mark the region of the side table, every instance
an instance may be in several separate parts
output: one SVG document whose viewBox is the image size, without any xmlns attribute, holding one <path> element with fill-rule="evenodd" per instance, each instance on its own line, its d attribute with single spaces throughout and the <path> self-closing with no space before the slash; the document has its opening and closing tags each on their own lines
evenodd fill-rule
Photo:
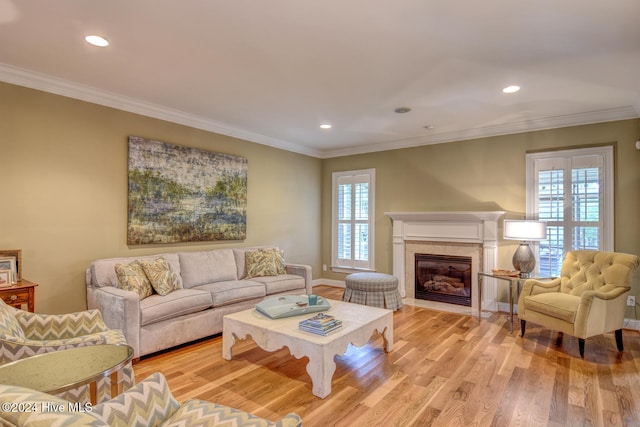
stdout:
<svg viewBox="0 0 640 427">
<path fill-rule="evenodd" d="M 511 334 L 513 331 L 513 310 L 514 302 L 517 302 L 522 285 L 527 279 L 546 280 L 550 280 L 554 277 L 529 277 L 525 278 L 501 275 L 497 275 L 493 273 L 479 272 L 478 275 L 478 289 L 479 291 L 478 312 L 479 319 L 482 311 L 482 287 L 483 277 L 488 277 L 509 282 L 509 308 L 510 330 Z M 514 297 L 514 285 L 515 287 L 515 300 Z"/>
<path fill-rule="evenodd" d="M 0 287 L 0 298 L 8 305 L 21 309 L 23 304 L 27 304 L 28 312 L 35 312 L 35 288 L 38 284 L 22 279 L 12 286 L 4 287 Z"/>
<path fill-rule="evenodd" d="M 92 404 L 96 405 L 97 391 L 96 381 L 107 376 L 111 376 L 111 393 L 113 398 L 122 392 L 119 371 L 132 359 L 133 350 L 129 345 L 99 344 L 41 354 L 18 360 L 0 366 L 0 384 L 20 386 L 52 394 L 58 393 L 84 385 L 89 384 Z"/>
</svg>

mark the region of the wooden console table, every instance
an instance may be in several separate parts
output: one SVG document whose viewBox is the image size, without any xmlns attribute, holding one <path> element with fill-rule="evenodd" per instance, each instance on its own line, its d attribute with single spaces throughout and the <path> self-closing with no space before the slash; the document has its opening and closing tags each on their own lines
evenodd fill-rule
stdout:
<svg viewBox="0 0 640 427">
<path fill-rule="evenodd" d="M 35 288 L 38 284 L 22 279 L 14 285 L 7 287 L 0 287 L 0 298 L 8 305 L 21 309 L 23 304 L 27 304 L 28 312 L 35 312 Z"/>
</svg>

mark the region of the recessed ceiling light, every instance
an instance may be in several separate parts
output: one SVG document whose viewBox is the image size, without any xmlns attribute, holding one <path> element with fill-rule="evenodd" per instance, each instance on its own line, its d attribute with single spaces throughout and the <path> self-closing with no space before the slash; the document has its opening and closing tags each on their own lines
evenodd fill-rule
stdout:
<svg viewBox="0 0 640 427">
<path fill-rule="evenodd" d="M 89 43 L 95 46 L 101 47 L 105 47 L 109 45 L 109 42 L 104 38 L 100 36 L 94 35 L 89 35 L 85 37 L 85 40 Z"/>
<path fill-rule="evenodd" d="M 325 129 L 331 129 L 332 127 L 332 125 L 327 123 L 326 124 L 322 124 L 321 123 L 320 128 Z"/>
<path fill-rule="evenodd" d="M 514 85 L 510 85 L 512 86 L 505 87 L 502 91 L 509 94 L 512 93 L 514 93 L 520 90 L 520 86 Z"/>
<path fill-rule="evenodd" d="M 406 107 L 399 107 L 395 109 L 394 112 L 397 113 L 401 114 L 410 112 L 411 110 L 410 108 Z"/>
</svg>

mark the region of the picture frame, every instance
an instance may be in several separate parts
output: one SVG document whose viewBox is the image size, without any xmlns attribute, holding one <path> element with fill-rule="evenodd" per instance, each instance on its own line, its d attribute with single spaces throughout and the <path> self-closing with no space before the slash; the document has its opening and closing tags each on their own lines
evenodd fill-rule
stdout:
<svg viewBox="0 0 640 427">
<path fill-rule="evenodd" d="M 243 157 L 191 147 L 172 144 L 129 135 L 128 150 L 128 206 L 127 245 L 162 244 L 171 244 L 187 242 L 232 241 L 246 240 L 247 208 L 248 160 Z"/>
<path fill-rule="evenodd" d="M 22 280 L 22 267 L 23 267 L 21 249 L 11 249 L 7 250 L 0 250 L 0 258 L 9 257 L 15 257 L 15 269 L 13 278 L 14 282 Z"/>
<path fill-rule="evenodd" d="M 12 286 L 13 282 L 12 281 L 12 271 L 8 269 L 3 269 L 1 270 L 0 271 L 0 288 L 8 287 Z"/>
<path fill-rule="evenodd" d="M 9 284 L 15 284 L 17 279 L 16 257 L 11 256 L 4 256 L 0 258 L 0 271 L 10 271 L 9 280 Z"/>
</svg>

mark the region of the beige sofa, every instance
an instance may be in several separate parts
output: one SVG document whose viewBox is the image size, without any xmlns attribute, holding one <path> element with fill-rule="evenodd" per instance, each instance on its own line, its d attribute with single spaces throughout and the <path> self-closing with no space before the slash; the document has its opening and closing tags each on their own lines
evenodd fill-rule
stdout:
<svg viewBox="0 0 640 427">
<path fill-rule="evenodd" d="M 110 328 L 122 330 L 129 345 L 133 347 L 136 358 L 198 339 L 222 332 L 222 319 L 224 315 L 253 307 L 263 299 L 277 295 L 295 295 L 310 294 L 312 290 L 311 267 L 307 265 L 283 263 L 282 270 L 277 272 L 257 269 L 245 262 L 258 251 L 278 248 L 229 248 L 190 252 L 178 252 L 136 257 L 101 259 L 94 261 L 86 271 L 87 297 L 88 307 L 100 310 L 105 322 Z M 135 261 L 149 262 L 164 257 L 177 279 L 177 288 L 165 295 L 154 294 L 141 298 L 137 292 L 123 289 L 116 273 L 116 265 L 126 265 Z M 252 274 L 247 276 L 247 266 Z"/>
</svg>

